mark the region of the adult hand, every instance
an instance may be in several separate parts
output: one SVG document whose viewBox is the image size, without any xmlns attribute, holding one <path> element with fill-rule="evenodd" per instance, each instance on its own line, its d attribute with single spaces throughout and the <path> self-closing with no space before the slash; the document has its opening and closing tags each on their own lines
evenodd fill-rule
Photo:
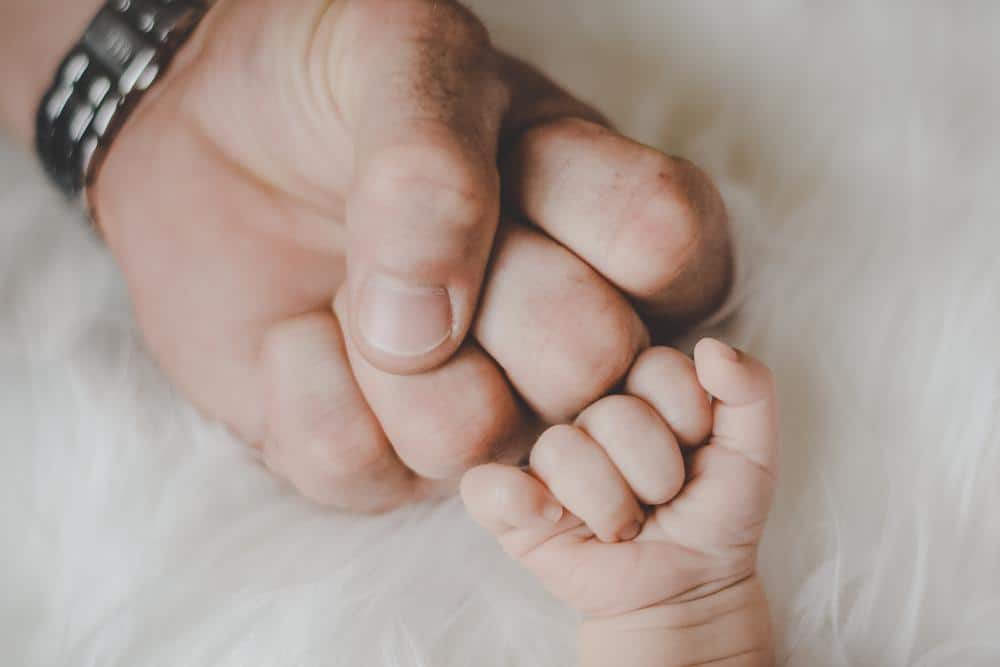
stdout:
<svg viewBox="0 0 1000 667">
<path fill-rule="evenodd" d="M 630 141 L 605 127 L 600 116 L 524 64 L 494 49 L 483 26 L 459 4 L 440 0 L 223 0 L 215 6 L 168 76 L 143 102 L 114 145 L 92 192 L 101 229 L 124 270 L 142 331 L 165 372 L 208 413 L 228 423 L 243 439 L 262 447 L 266 461 L 310 497 L 341 507 L 376 511 L 424 494 L 478 462 L 518 456 L 535 415 L 547 422 L 564 420 L 618 383 L 648 340 L 647 325 L 657 341 L 706 315 L 723 298 L 731 278 L 724 208 L 712 184 L 696 167 Z"/>
</svg>

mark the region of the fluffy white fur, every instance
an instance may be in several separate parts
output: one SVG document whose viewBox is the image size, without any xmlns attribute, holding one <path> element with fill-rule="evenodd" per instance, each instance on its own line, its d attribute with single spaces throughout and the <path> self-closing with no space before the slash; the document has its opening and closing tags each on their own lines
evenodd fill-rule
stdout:
<svg viewBox="0 0 1000 667">
<path fill-rule="evenodd" d="M 550 69 L 640 138 L 703 164 L 720 181 L 739 225 L 743 276 L 740 314 L 720 327 L 723 336 L 767 359 L 777 372 L 784 406 L 784 478 L 762 561 L 777 615 L 786 665 L 1000 665 L 1000 435 L 997 424 L 1000 312 L 1000 41 L 1000 5 L 986 2 L 915 7 L 918 3 L 722 3 L 579 0 L 477 1 L 500 42 Z M 269 477 L 240 445 L 196 415 L 163 381 L 138 341 L 121 281 L 108 257 L 48 192 L 29 161 L 6 151 L 0 165 L 0 664 L 37 666 L 270 665 L 423 666 L 571 665 L 573 619 L 513 566 L 452 502 L 372 519 L 340 516 L 310 508 Z"/>
</svg>

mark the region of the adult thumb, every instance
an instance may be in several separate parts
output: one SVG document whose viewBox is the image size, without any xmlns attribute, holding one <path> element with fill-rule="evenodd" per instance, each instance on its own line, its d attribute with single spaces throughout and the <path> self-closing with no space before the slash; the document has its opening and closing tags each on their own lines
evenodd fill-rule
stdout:
<svg viewBox="0 0 1000 667">
<path fill-rule="evenodd" d="M 499 218 L 500 185 L 496 165 L 498 136 L 508 100 L 506 88 L 494 72 L 492 50 L 483 26 L 456 4 L 408 0 L 380 3 L 379 28 L 362 31 L 372 36 L 361 53 L 354 54 L 342 81 L 346 86 L 344 114 L 355 140 L 355 180 L 347 201 L 349 329 L 359 350 L 373 365 L 392 373 L 419 373 L 444 363 L 461 346 L 473 319 Z"/>
</svg>

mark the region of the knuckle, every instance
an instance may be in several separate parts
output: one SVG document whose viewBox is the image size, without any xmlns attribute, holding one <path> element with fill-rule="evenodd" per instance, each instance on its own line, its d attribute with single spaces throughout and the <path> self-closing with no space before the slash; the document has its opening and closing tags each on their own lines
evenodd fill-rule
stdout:
<svg viewBox="0 0 1000 667">
<path fill-rule="evenodd" d="M 637 315 L 624 303 L 612 305 L 594 313 L 587 321 L 587 325 L 565 337 L 558 349 L 557 365 L 559 369 L 557 381 L 560 385 L 574 387 L 586 400 L 585 405 L 610 391 L 622 382 L 639 352 L 646 344 L 646 332 Z"/>
<path fill-rule="evenodd" d="M 453 478 L 478 465 L 492 461 L 500 454 L 501 447 L 510 441 L 518 429 L 519 415 L 511 395 L 491 377 L 487 376 L 478 380 L 474 379 L 463 384 L 459 402 L 451 401 L 447 405 L 439 403 L 416 412 L 420 416 L 408 426 L 409 434 L 405 440 L 395 443 L 401 458 L 416 472 L 426 477 L 438 479 Z"/>
<path fill-rule="evenodd" d="M 608 128 L 596 122 L 576 116 L 566 116 L 551 120 L 530 131 L 528 139 L 548 144 L 559 143 L 568 143 L 591 142 L 607 136 L 610 132 Z"/>
<path fill-rule="evenodd" d="M 328 403 L 322 403 L 320 398 L 300 397 L 301 405 L 292 413 L 281 418 L 274 424 L 283 449 L 298 459 L 297 466 L 309 471 L 313 475 L 332 483 L 342 479 L 374 475 L 386 464 L 387 443 L 384 436 L 368 415 L 359 414 L 354 407 L 333 399 Z"/>
<path fill-rule="evenodd" d="M 711 405 L 709 399 L 698 378 L 696 368 L 692 360 L 679 351 L 665 347 L 653 347 L 643 352 L 636 361 L 627 382 L 627 391 L 638 393 L 662 406 L 666 414 L 662 415 L 680 442 L 690 445 L 699 444 L 708 437 L 712 424 Z"/>
<path fill-rule="evenodd" d="M 675 400 L 675 415 L 671 415 L 671 427 L 680 444 L 693 446 L 704 443 L 710 435 L 712 427 L 712 414 L 710 402 L 703 390 L 692 390 L 686 395 Z"/>
<path fill-rule="evenodd" d="M 685 373 L 694 371 L 694 363 L 688 356 L 676 349 L 664 346 L 654 346 L 645 351 L 636 362 L 636 371 L 639 372 L 648 367 L 662 373 Z"/>
<path fill-rule="evenodd" d="M 599 421 L 627 419 L 643 409 L 636 402 L 636 398 L 619 394 L 614 394 L 600 399 L 585 409 L 580 415 L 577 421 L 582 424 L 592 424 Z"/>
<path fill-rule="evenodd" d="M 498 208 L 498 182 L 458 147 L 452 145 L 449 139 L 435 139 L 413 144 L 396 146 L 381 151 L 370 159 L 360 179 L 359 190 L 363 197 L 384 207 L 428 220 L 436 227 L 474 229 Z"/>
<path fill-rule="evenodd" d="M 342 340 L 340 330 L 329 316 L 306 315 L 271 326 L 263 337 L 261 353 L 269 372 L 267 427 L 273 439 L 290 460 L 290 466 L 312 480 L 311 485 L 322 487 L 334 486 L 345 478 L 371 475 L 386 464 L 385 454 L 388 446 L 383 433 L 352 385 L 344 386 L 327 382 L 321 366 L 315 376 L 303 371 L 305 361 L 327 352 L 326 346 L 337 344 Z"/>
<path fill-rule="evenodd" d="M 457 427 L 452 424 L 440 424 L 426 428 L 425 437 L 398 444 L 400 455 L 414 471 L 424 477 L 432 479 L 444 479 L 456 477 L 463 472 L 489 460 L 489 454 L 491 447 L 488 437 L 466 425 Z"/>
<path fill-rule="evenodd" d="M 561 469 L 575 458 L 573 453 L 578 446 L 582 432 L 576 427 L 564 424 L 560 424 L 548 428 L 539 438 L 530 454 L 530 465 L 535 468 L 554 471 Z"/>
<path fill-rule="evenodd" d="M 530 467 L 543 472 L 548 469 L 558 469 L 564 459 L 563 452 L 565 448 L 565 434 L 560 432 L 566 425 L 556 425 L 545 430 L 537 439 L 529 455 L 529 463 Z"/>
<path fill-rule="evenodd" d="M 428 17 L 435 35 L 444 37 L 447 43 L 466 48 L 481 49 L 490 45 L 490 36 L 487 27 L 473 12 L 456 2 L 442 2 L 436 0 L 427 4 Z"/>
<path fill-rule="evenodd" d="M 330 485 L 334 485 L 345 479 L 353 479 L 374 474 L 385 464 L 385 453 L 388 446 L 380 432 L 375 432 L 368 420 L 361 418 L 352 419 L 349 412 L 339 409 L 335 404 L 312 411 L 313 416 L 302 425 L 301 447 L 307 457 L 305 463 L 314 474 Z"/>
<path fill-rule="evenodd" d="M 626 207 L 608 249 L 608 263 L 618 282 L 631 292 L 641 297 L 653 297 L 664 291 L 692 259 L 702 236 L 703 211 L 677 163 L 664 155 L 656 153 L 641 162 L 636 176 L 633 180 L 636 184 L 628 196 L 630 205 Z"/>
<path fill-rule="evenodd" d="M 669 387 L 673 394 L 683 396 L 700 396 L 705 393 L 699 382 L 694 362 L 680 351 L 664 346 L 656 346 L 643 351 L 636 360 L 630 378 L 647 385 Z"/>
</svg>

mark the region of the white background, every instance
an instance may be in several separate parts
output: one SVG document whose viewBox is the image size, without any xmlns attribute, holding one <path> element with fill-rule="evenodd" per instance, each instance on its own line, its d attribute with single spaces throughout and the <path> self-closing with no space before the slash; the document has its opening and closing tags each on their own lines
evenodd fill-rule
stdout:
<svg viewBox="0 0 1000 667">
<path fill-rule="evenodd" d="M 577 0 L 477 0 L 499 42 L 552 71 L 642 140 L 701 163 L 721 183 L 739 230 L 743 309 L 720 333 L 773 364 L 782 389 L 785 443 L 782 489 L 761 561 L 782 633 L 782 656 L 789 665 L 1000 665 L 1000 436 L 997 432 L 1000 311 L 1000 3 L 752 3 Z M 453 502 L 373 519 L 336 516 L 308 507 L 272 480 L 221 429 L 204 423 L 166 386 L 138 343 L 122 286 L 109 258 L 47 190 L 31 162 L 7 150 L 0 157 L 0 665 L 281 665 L 416 666 L 569 665 L 574 621 L 496 551 Z"/>
</svg>

